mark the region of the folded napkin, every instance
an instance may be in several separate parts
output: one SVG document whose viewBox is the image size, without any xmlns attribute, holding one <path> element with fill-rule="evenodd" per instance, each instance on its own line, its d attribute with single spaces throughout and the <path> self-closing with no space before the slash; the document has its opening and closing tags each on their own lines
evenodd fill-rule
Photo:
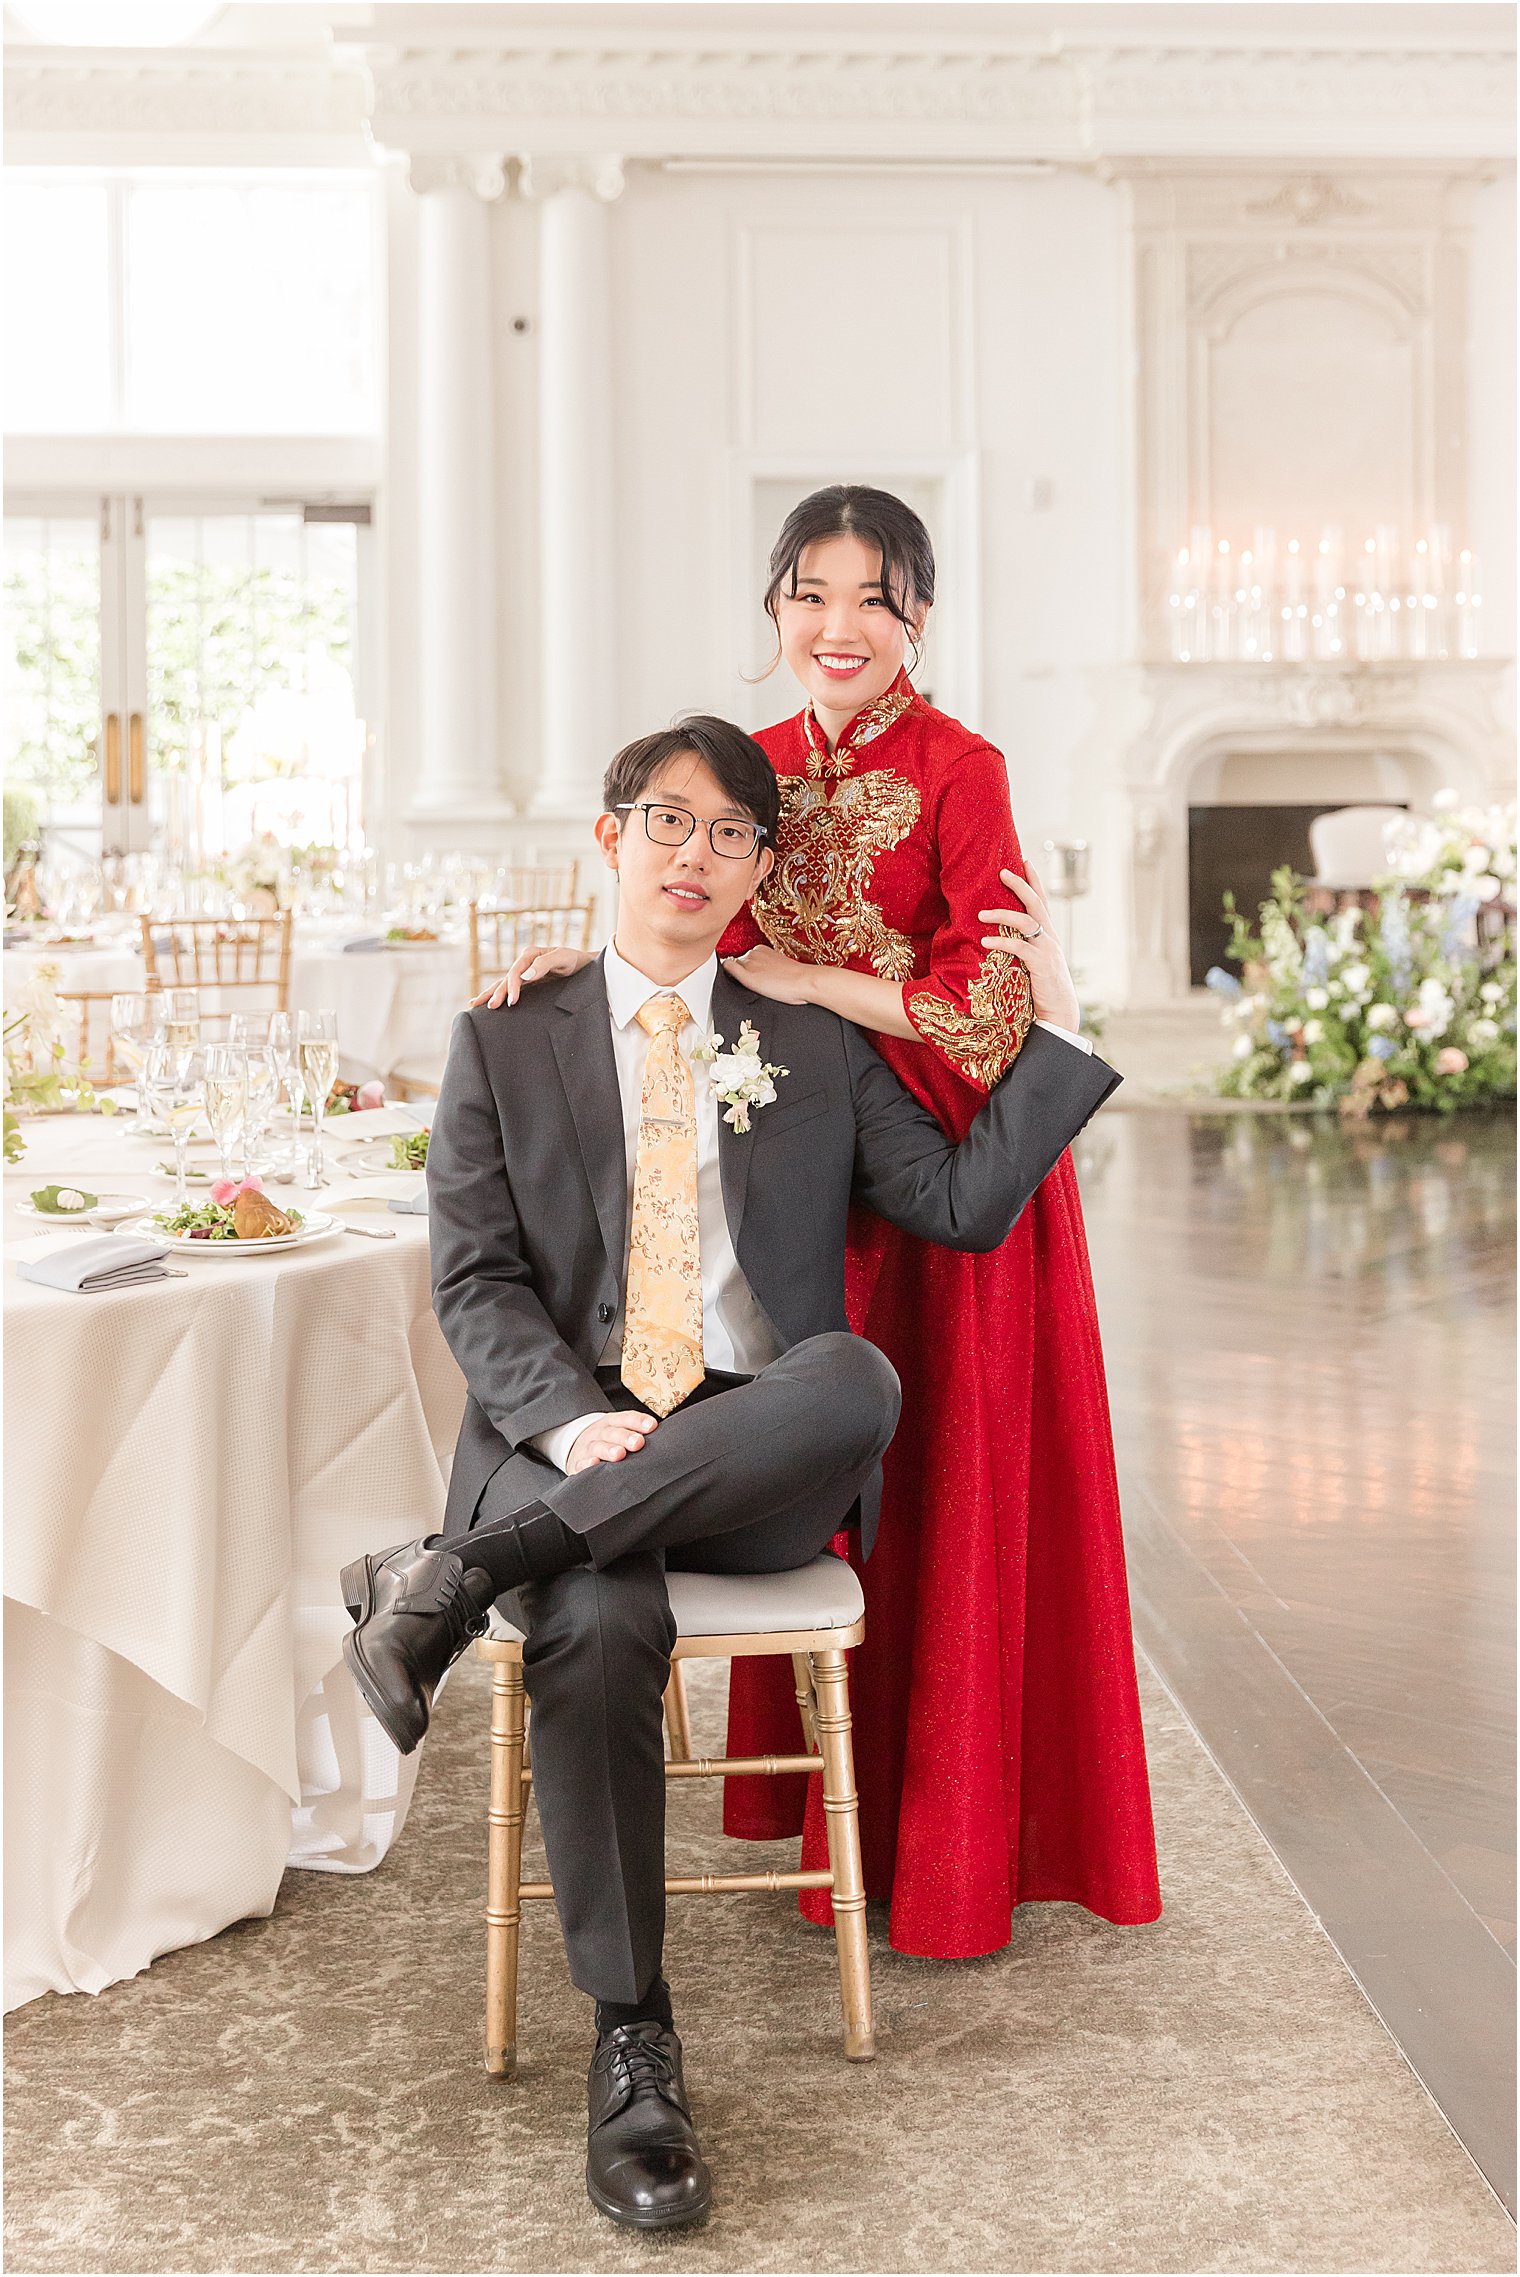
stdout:
<svg viewBox="0 0 1520 2277">
<path fill-rule="evenodd" d="M 132 1236 L 107 1235 L 71 1244 L 67 1250 L 18 1263 L 18 1277 L 46 1286 L 83 1293 L 114 1289 L 174 1276 L 161 1264 L 169 1246 L 161 1240 Z"/>
<path fill-rule="evenodd" d="M 425 1184 L 411 1197 L 402 1199 L 390 1197 L 388 1204 L 390 1211 L 399 1214 L 428 1215 L 428 1196 Z"/>
<path fill-rule="evenodd" d="M 345 943 L 341 953 L 368 953 L 383 949 L 386 945 L 384 937 L 379 935 L 370 935 L 351 940 Z"/>
</svg>

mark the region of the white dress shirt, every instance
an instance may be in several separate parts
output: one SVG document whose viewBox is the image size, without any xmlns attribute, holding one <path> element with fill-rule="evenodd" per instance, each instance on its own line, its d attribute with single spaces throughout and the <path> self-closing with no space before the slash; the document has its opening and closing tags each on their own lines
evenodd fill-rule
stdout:
<svg viewBox="0 0 1520 2277">
<path fill-rule="evenodd" d="M 698 1157 L 697 1176 L 703 1315 L 703 1360 L 709 1371 L 754 1375 L 779 1355 L 781 1345 L 739 1267 L 724 1209 L 719 1156 L 719 1105 L 703 1062 L 693 1066 Z M 602 954 L 624 1128 L 627 1175 L 626 1227 L 630 1228 L 645 1064 L 650 1039 L 636 1015 L 652 997 L 678 993 L 692 1016 L 679 1032 L 678 1045 L 689 1061 L 692 1048 L 710 1038 L 712 991 L 717 972 L 716 953 L 678 984 L 656 983 L 628 963 L 610 941 Z M 602 1415 L 599 1410 L 532 1436 L 528 1443 L 561 1471 L 577 1436 Z M 629 1235 L 625 1232 L 619 1311 L 599 1364 L 613 1367 L 620 1362 L 624 1327 Z M 1090 1054 L 1091 1041 L 1044 1020 L 1039 1024 Z"/>
</svg>

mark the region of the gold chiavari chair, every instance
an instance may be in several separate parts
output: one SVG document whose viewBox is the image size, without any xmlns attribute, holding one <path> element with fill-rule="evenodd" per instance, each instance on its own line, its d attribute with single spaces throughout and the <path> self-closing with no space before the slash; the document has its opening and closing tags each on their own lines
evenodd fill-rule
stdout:
<svg viewBox="0 0 1520 2277">
<path fill-rule="evenodd" d="M 831 1891 L 847 2058 L 859 2062 L 875 2056 L 874 2033 L 846 1654 L 864 1635 L 864 1601 L 858 1577 L 844 1560 L 828 1554 L 792 1572 L 734 1576 L 676 1572 L 667 1578 L 677 1630 L 666 1709 L 670 1747 L 666 1780 L 753 1775 L 818 1774 L 822 1781 L 830 1865 L 820 1871 L 720 1873 L 667 1877 L 667 1894 L 701 1895 L 824 1887 Z M 552 1883 L 522 1881 L 523 1832 L 531 1783 L 522 1656 L 523 1636 L 496 1607 L 490 1632 L 474 1648 L 492 1670 L 488 1858 L 485 2066 L 495 2079 L 515 2072 L 519 1949 L 522 1902 L 553 1898 Z M 693 1759 L 680 1673 L 684 1660 L 790 1654 L 796 1681 L 805 1751 L 793 1756 Z"/>
<path fill-rule="evenodd" d="M 502 978 L 518 956 L 531 947 L 560 946 L 581 949 L 590 947 L 596 904 L 591 899 L 581 903 L 482 909 L 476 901 L 468 905 L 470 997 Z"/>
<path fill-rule="evenodd" d="M 161 919 L 139 917 L 148 988 L 187 986 L 218 993 L 262 991 L 269 1010 L 288 1011 L 293 917 L 287 910 L 279 915 L 237 919 L 204 917 Z"/>
<path fill-rule="evenodd" d="M 65 1008 L 70 1030 L 77 1019 L 77 1034 L 63 1035 L 67 1065 L 82 1072 L 96 1089 L 112 1086 L 119 1079 L 109 1013 L 115 990 L 57 990 L 56 995 L 59 1005 Z M 32 1064 L 29 1044 L 21 1043 L 21 1061 L 30 1069 Z"/>
<path fill-rule="evenodd" d="M 474 901 L 468 905 L 469 936 L 469 995 L 471 999 L 503 977 L 523 949 L 545 946 L 590 948 L 596 903 L 588 901 L 566 907 L 483 909 Z M 444 1065 L 441 1059 L 424 1063 L 405 1063 L 392 1068 L 386 1079 L 388 1091 L 401 1101 L 438 1097 Z"/>
<path fill-rule="evenodd" d="M 492 897 L 505 907 L 543 909 L 570 906 L 576 901 L 579 883 L 579 860 L 571 859 L 558 863 L 505 865 L 497 871 Z"/>
</svg>

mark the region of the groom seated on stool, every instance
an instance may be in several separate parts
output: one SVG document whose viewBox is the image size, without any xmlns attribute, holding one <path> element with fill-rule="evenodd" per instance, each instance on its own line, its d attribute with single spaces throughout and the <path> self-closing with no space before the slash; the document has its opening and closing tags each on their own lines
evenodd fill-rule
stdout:
<svg viewBox="0 0 1520 2277">
<path fill-rule="evenodd" d="M 711 2183 L 691 2121 L 662 1956 L 665 1908 L 663 1699 L 674 1637 L 666 1569 L 764 1573 L 807 1564 L 856 1513 L 869 1549 L 900 1389 L 887 1359 L 848 1330 L 843 1283 L 847 1211 L 857 1201 L 922 1238 L 969 1251 L 993 1249 L 1118 1078 L 1078 1037 L 1069 975 L 1034 995 L 1037 1025 L 959 1147 L 911 1097 L 861 1033 L 822 1008 L 762 1001 L 716 961 L 718 939 L 773 863 L 779 786 L 762 748 L 728 722 L 699 715 L 627 746 L 609 766 L 596 837 L 620 890 L 613 943 L 572 976 L 537 983 L 510 1013 L 467 1011 L 456 1020 L 427 1160 L 435 1312 L 469 1386 L 442 1532 L 347 1567 L 343 1590 L 355 1623 L 344 1652 L 369 1705 L 403 1753 L 424 1736 L 437 1683 L 504 1591 L 525 1641 L 535 1788 L 573 1982 L 596 2001 L 597 2044 L 589 2076 L 588 2193 L 612 2219 L 648 2229 L 695 2221 L 708 2210 Z M 730 1055 L 749 1021 L 772 1076 L 744 1111 L 719 1112 L 734 1086 L 708 1064 L 719 1037 Z"/>
</svg>

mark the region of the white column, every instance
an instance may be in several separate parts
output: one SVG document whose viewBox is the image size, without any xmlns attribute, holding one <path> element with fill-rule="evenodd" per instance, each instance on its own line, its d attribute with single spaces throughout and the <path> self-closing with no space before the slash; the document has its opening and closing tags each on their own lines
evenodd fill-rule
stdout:
<svg viewBox="0 0 1520 2277">
<path fill-rule="evenodd" d="M 408 811 L 414 819 L 498 819 L 512 812 L 501 783 L 498 728 L 492 313 L 488 203 L 505 189 L 505 171 L 499 159 L 412 159 L 409 179 L 421 196 L 419 260 L 419 629 L 422 697 L 420 770 Z"/>
<path fill-rule="evenodd" d="M 541 202 L 540 345 L 540 488 L 542 715 L 541 770 L 529 811 L 545 818 L 582 818 L 599 810 L 601 777 L 613 750 L 617 610 L 614 579 L 613 358 L 608 204 L 623 188 L 622 164 L 615 159 L 524 161 L 522 187 Z"/>
</svg>

